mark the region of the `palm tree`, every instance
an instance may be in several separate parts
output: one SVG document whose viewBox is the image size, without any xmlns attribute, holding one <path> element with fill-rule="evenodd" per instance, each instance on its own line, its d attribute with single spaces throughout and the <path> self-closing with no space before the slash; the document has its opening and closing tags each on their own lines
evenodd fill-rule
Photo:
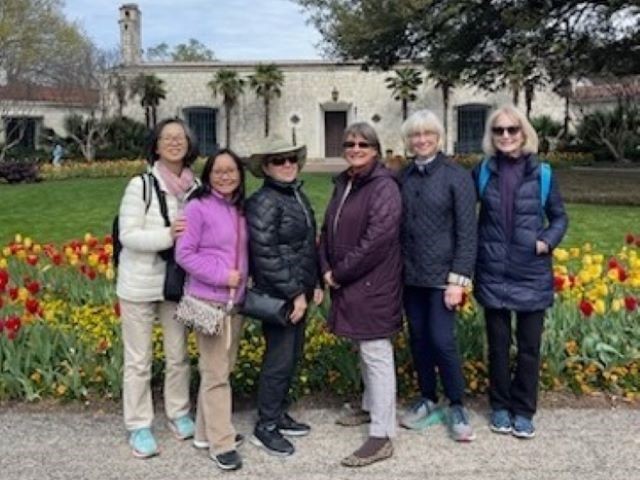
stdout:
<svg viewBox="0 0 640 480">
<path fill-rule="evenodd" d="M 157 122 L 157 108 L 161 100 L 166 98 L 166 93 L 163 80 L 154 75 L 139 74 L 132 82 L 131 87 L 131 97 L 140 96 L 140 104 L 145 110 L 145 118 L 147 128 L 154 128 Z"/>
<path fill-rule="evenodd" d="M 444 137 L 443 142 L 446 151 L 448 142 L 448 123 L 449 105 L 451 93 L 459 79 L 459 75 L 455 73 L 446 74 L 444 73 L 439 74 L 436 72 L 429 71 L 428 75 L 435 83 L 435 87 L 441 90 L 443 105 L 443 119 Z"/>
<path fill-rule="evenodd" d="M 223 104 L 225 109 L 226 125 L 226 147 L 230 148 L 230 137 L 231 111 L 237 102 L 244 89 L 246 81 L 240 77 L 236 71 L 226 69 L 222 69 L 217 72 L 212 80 L 207 84 L 215 98 L 219 93 L 223 98 Z"/>
<path fill-rule="evenodd" d="M 419 86 L 423 82 L 421 74 L 419 71 L 413 68 L 407 67 L 395 71 L 396 77 L 387 77 L 385 80 L 388 89 L 392 90 L 392 95 L 395 100 L 400 100 L 402 104 L 402 110 L 403 120 L 406 120 L 408 112 L 408 102 L 413 101 L 417 98 L 416 91 Z"/>
<path fill-rule="evenodd" d="M 265 115 L 265 137 L 269 136 L 270 103 L 273 98 L 281 96 L 281 88 L 284 83 L 284 76 L 282 71 L 274 64 L 260 64 L 256 66 L 255 73 L 249 76 L 250 87 L 255 91 L 257 96 L 262 97 L 264 103 Z"/>
</svg>

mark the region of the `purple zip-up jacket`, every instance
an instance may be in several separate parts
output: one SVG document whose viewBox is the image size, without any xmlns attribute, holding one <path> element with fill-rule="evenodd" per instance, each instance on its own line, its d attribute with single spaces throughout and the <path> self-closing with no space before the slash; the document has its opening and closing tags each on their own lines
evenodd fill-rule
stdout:
<svg viewBox="0 0 640 480">
<path fill-rule="evenodd" d="M 231 204 L 216 192 L 209 195 L 189 202 L 184 210 L 187 226 L 185 231 L 178 239 L 176 245 L 176 261 L 187 271 L 187 281 L 185 287 L 185 292 L 198 298 L 225 303 L 229 300 L 230 290 L 228 286 L 229 271 L 235 268 L 237 255 L 237 268 L 241 273 L 242 278 L 234 299 L 236 305 L 244 300 L 248 270 L 248 249 L 245 217 L 240 214 L 236 207 Z M 241 236 L 238 242 L 238 232 Z"/>
</svg>

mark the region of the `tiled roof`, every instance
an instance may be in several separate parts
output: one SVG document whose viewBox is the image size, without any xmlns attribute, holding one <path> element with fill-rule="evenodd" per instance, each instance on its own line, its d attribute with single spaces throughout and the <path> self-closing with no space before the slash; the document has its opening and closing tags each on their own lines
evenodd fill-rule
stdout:
<svg viewBox="0 0 640 480">
<path fill-rule="evenodd" d="M 74 87 L 53 87 L 36 85 L 21 83 L 15 83 L 4 86 L 0 86 L 0 100 L 28 101 L 67 104 L 94 105 L 98 103 L 98 91 L 93 89 L 86 89 Z"/>
</svg>

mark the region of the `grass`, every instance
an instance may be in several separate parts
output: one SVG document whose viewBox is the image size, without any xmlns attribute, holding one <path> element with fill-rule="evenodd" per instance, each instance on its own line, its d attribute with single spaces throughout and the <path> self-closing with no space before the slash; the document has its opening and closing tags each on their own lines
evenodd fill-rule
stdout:
<svg viewBox="0 0 640 480">
<path fill-rule="evenodd" d="M 40 242 L 62 243 L 74 238 L 78 238 L 89 232 L 100 235 L 110 232 L 113 218 L 117 212 L 120 198 L 129 179 L 123 178 L 107 178 L 103 179 L 77 179 L 25 185 L 0 185 L 0 245 L 9 242 L 17 232 L 27 235 Z M 606 253 L 614 253 L 621 247 L 626 232 L 640 233 L 640 207 L 587 204 L 567 204 L 570 221 L 569 231 L 563 244 L 567 246 L 575 246 L 589 242 L 597 249 Z M 305 189 L 315 209 L 317 220 L 321 220 L 333 186 L 328 174 L 304 174 Z M 600 183 L 600 192 L 605 189 L 607 182 L 602 180 L 602 173 L 592 173 L 588 185 Z M 573 189 L 569 176 L 575 172 L 567 172 L 559 179 L 562 189 Z M 261 182 L 251 177 L 248 182 L 248 192 L 254 191 Z M 584 180 L 585 172 L 579 172 L 580 181 Z M 609 190 L 619 188 L 619 183 L 614 183 Z"/>
</svg>

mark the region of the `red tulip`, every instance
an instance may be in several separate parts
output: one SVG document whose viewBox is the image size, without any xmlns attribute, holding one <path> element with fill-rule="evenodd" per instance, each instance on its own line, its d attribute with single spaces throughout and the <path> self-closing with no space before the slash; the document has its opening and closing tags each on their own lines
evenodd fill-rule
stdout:
<svg viewBox="0 0 640 480">
<path fill-rule="evenodd" d="M 14 288 L 9 288 L 9 296 L 11 299 L 12 300 L 16 300 L 18 297 L 18 288 L 16 287 L 12 287 Z"/>
<path fill-rule="evenodd" d="M 86 273 L 87 277 L 91 280 L 93 280 L 96 278 L 97 274 L 95 270 L 91 268 L 87 268 Z"/>
<path fill-rule="evenodd" d="M 52 263 L 53 261 L 54 265 L 59 266 L 62 262 L 62 258 L 61 254 L 57 253 L 54 253 L 52 257 Z"/>
<path fill-rule="evenodd" d="M 25 303 L 25 308 L 28 312 L 32 314 L 36 314 L 39 310 L 39 301 L 33 298 L 28 298 Z"/>
<path fill-rule="evenodd" d="M 121 313 L 121 311 L 119 303 L 120 302 L 116 302 L 114 305 L 114 312 L 116 316 L 116 317 L 120 317 Z"/>
<path fill-rule="evenodd" d="M 624 282 L 628 277 L 628 275 L 624 269 L 620 265 L 618 268 L 618 278 L 620 282 Z"/>
<path fill-rule="evenodd" d="M 105 235 L 104 240 L 104 244 L 112 244 L 113 242 L 112 236 L 110 235 Z"/>
<path fill-rule="evenodd" d="M 633 244 L 635 240 L 635 238 L 633 234 L 631 233 L 627 233 L 625 239 L 627 244 Z"/>
<path fill-rule="evenodd" d="M 627 296 L 629 297 L 625 297 L 624 301 L 626 309 L 631 312 L 635 311 L 638 306 L 638 301 L 635 297 Z"/>
<path fill-rule="evenodd" d="M 564 277 L 560 276 L 554 276 L 554 291 L 559 292 L 563 290 L 564 289 L 565 281 Z"/>
<path fill-rule="evenodd" d="M 16 331 L 20 329 L 21 325 L 21 318 L 15 315 L 10 315 L 12 316 L 7 317 L 5 321 L 5 329 L 10 331 L 12 330 Z"/>
<path fill-rule="evenodd" d="M 0 287 L 3 287 L 7 285 L 9 279 L 9 275 L 8 271 L 4 269 L 0 269 Z"/>
<path fill-rule="evenodd" d="M 588 317 L 592 315 L 594 311 L 594 307 L 591 302 L 584 300 L 582 300 L 579 305 L 580 310 L 584 316 Z"/>
<path fill-rule="evenodd" d="M 29 265 L 34 266 L 38 263 L 38 256 L 36 255 L 31 254 L 27 256 L 26 260 Z"/>
<path fill-rule="evenodd" d="M 635 242 L 635 246 L 637 247 L 640 247 L 640 235 L 636 238 Z"/>
<path fill-rule="evenodd" d="M 619 266 L 619 264 L 616 258 L 615 257 L 611 257 L 608 262 L 608 269 L 618 268 Z"/>
<path fill-rule="evenodd" d="M 26 288 L 32 295 L 36 295 L 40 290 L 40 286 L 38 282 L 36 281 L 30 281 L 24 284 Z"/>
</svg>

